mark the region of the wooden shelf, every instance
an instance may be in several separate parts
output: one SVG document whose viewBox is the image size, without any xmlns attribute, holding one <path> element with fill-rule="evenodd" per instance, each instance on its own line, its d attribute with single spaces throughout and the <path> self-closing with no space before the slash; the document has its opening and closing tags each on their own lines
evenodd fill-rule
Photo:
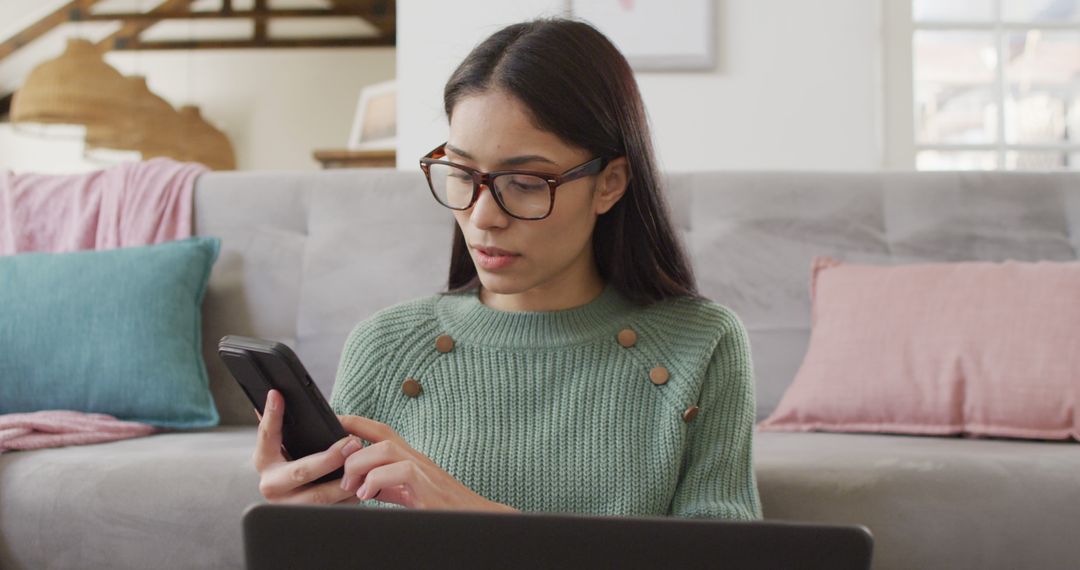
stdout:
<svg viewBox="0 0 1080 570">
<path fill-rule="evenodd" d="M 386 167 L 396 167 L 396 150 L 358 150 L 328 149 L 314 151 L 313 156 L 321 164 L 323 169 L 340 168 Z"/>
</svg>

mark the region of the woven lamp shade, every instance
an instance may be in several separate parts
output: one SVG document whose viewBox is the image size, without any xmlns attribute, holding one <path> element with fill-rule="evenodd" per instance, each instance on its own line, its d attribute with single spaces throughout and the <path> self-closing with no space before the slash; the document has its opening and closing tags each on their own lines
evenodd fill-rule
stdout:
<svg viewBox="0 0 1080 570">
<path fill-rule="evenodd" d="M 29 75 L 24 84 L 13 96 L 10 117 L 14 125 L 52 124 L 85 125 L 103 122 L 116 112 L 120 93 L 123 89 L 124 81 L 123 75 L 104 61 L 101 51 L 90 41 L 71 37 L 64 52 L 58 57 L 40 64 Z"/>
<path fill-rule="evenodd" d="M 180 124 L 180 137 L 182 152 L 180 160 L 199 162 L 214 170 L 234 170 L 236 166 L 235 155 L 232 145 L 225 134 L 213 126 L 202 117 L 198 107 L 189 105 L 179 108 Z"/>
<path fill-rule="evenodd" d="M 225 135 L 202 118 L 197 107 L 184 105 L 178 112 L 166 101 L 149 90 L 144 77 L 124 77 L 126 84 L 121 100 L 125 105 L 121 112 L 109 117 L 107 122 L 87 126 L 86 145 L 90 155 L 101 150 L 132 150 L 140 152 L 143 160 L 159 157 L 167 157 L 186 162 L 199 162 L 215 170 L 235 170 L 235 157 L 231 144 Z"/>
<path fill-rule="evenodd" d="M 90 150 L 106 149 L 119 150 L 135 150 L 145 153 L 171 149 L 177 146 L 175 138 L 179 127 L 179 115 L 167 101 L 151 92 L 142 76 L 122 77 L 124 85 L 123 90 L 117 94 L 117 106 L 99 122 L 88 125 L 86 133 L 86 147 Z M 154 156 L 170 156 L 168 152 Z"/>
</svg>

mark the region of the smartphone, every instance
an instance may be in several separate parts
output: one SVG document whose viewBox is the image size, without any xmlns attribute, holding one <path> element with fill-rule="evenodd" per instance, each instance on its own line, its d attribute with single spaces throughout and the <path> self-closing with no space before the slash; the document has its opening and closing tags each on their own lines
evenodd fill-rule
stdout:
<svg viewBox="0 0 1080 570">
<path fill-rule="evenodd" d="M 289 459 L 293 460 L 325 450 L 348 435 L 328 403 L 294 352 L 285 344 L 269 340 L 228 334 L 219 341 L 218 353 L 259 414 L 264 414 L 267 395 L 270 389 L 279 390 L 286 405 L 282 427 L 282 445 Z M 341 478 L 344 472 L 342 467 L 313 482 L 320 483 Z"/>
</svg>

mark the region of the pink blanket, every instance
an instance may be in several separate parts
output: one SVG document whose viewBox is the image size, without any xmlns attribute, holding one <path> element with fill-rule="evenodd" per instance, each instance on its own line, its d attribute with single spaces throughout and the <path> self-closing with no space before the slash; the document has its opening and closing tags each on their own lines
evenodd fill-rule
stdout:
<svg viewBox="0 0 1080 570">
<path fill-rule="evenodd" d="M 158 431 L 154 426 L 135 422 L 122 421 L 110 415 L 66 410 L 50 410 L 28 413 L 0 414 L 0 453 L 12 450 L 25 450 L 72 445 L 99 443 L 148 435 Z"/>
<path fill-rule="evenodd" d="M 76 175 L 17 174 L 0 170 L 0 256 L 28 252 L 61 252 L 145 245 L 191 237 L 192 196 L 195 179 L 209 168 L 197 163 L 183 163 L 167 158 L 155 158 L 147 161 L 122 163 L 102 170 Z"/>
<path fill-rule="evenodd" d="M 196 178 L 209 168 L 197 163 L 183 163 L 166 158 L 124 163 L 103 170 L 77 175 L 17 174 L 0 170 L 0 255 L 34 252 L 63 252 L 147 245 L 191 237 L 193 188 Z M 108 415 L 66 410 L 47 410 L 31 413 L 0 414 L 0 453 L 14 449 L 32 449 L 104 442 L 147 435 L 157 430 L 148 424 L 123 421 Z"/>
</svg>

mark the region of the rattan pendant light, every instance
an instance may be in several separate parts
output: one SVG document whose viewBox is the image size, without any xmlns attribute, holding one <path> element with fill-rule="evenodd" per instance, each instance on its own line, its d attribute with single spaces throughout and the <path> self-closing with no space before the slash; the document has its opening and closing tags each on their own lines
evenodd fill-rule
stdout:
<svg viewBox="0 0 1080 570">
<path fill-rule="evenodd" d="M 58 57 L 40 64 L 29 75 L 24 84 L 13 96 L 11 110 L 11 122 L 22 133 L 56 134 L 56 129 L 50 129 L 47 125 L 87 125 L 101 123 L 118 112 L 119 93 L 125 88 L 122 74 L 104 61 L 102 53 L 93 43 L 81 38 L 69 38 L 64 52 Z"/>
<path fill-rule="evenodd" d="M 140 152 L 144 160 L 162 156 L 182 161 L 200 162 L 216 170 L 235 170 L 235 154 L 227 136 L 206 121 L 195 106 L 185 106 L 179 112 L 164 99 L 151 92 L 143 76 L 126 77 L 105 62 L 99 49 L 88 40 L 71 38 L 62 56 L 43 63 L 33 70 L 23 86 L 13 96 L 11 114 L 12 123 L 21 131 L 61 136 L 51 125 L 85 125 L 85 155 L 92 159 L 111 161 L 119 154 L 130 155 L 130 151 Z M 61 134 L 83 135 L 84 130 L 67 128 Z"/>
<path fill-rule="evenodd" d="M 86 156 L 90 158 L 107 158 L 122 150 L 139 151 L 143 160 L 158 157 L 168 157 L 176 160 L 201 163 L 215 170 L 235 170 L 235 155 L 227 136 L 204 120 L 195 106 L 184 106 L 178 111 L 162 98 L 150 91 L 143 76 L 124 77 L 125 89 L 120 98 L 125 107 L 122 112 L 108 118 L 106 122 L 88 126 L 86 134 Z"/>
<path fill-rule="evenodd" d="M 214 170 L 234 170 L 236 166 L 235 154 L 232 146 L 227 136 L 221 131 L 213 126 L 203 118 L 197 106 L 185 105 L 179 109 L 181 136 L 182 160 L 198 162 L 207 166 Z"/>
<path fill-rule="evenodd" d="M 169 103 L 149 90 L 145 77 L 139 76 L 123 77 L 124 88 L 117 96 L 118 106 L 99 123 L 88 125 L 86 133 L 87 156 L 92 156 L 114 150 L 135 150 L 145 154 L 175 147 L 176 130 L 179 124 L 179 115 Z"/>
</svg>

